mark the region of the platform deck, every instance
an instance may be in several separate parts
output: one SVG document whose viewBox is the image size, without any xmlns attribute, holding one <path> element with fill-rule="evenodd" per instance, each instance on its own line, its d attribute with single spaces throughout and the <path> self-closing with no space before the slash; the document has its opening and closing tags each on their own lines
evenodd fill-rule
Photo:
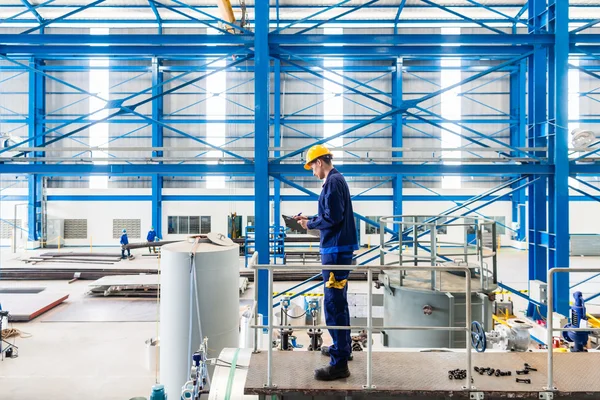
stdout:
<svg viewBox="0 0 600 400">
<path fill-rule="evenodd" d="M 469 393 L 462 389 L 467 380 L 449 380 L 448 370 L 464 369 L 466 364 L 465 353 L 451 352 L 373 352 L 373 389 L 368 392 L 370 396 L 385 397 L 469 397 Z M 366 352 L 354 352 L 354 359 L 349 365 L 352 374 L 348 379 L 332 382 L 321 382 L 313 379 L 313 370 L 327 364 L 328 359 L 315 352 L 296 351 L 292 352 L 275 352 L 273 358 L 273 382 L 276 388 L 266 388 L 267 352 L 252 355 L 245 387 L 245 394 L 282 396 L 294 394 L 326 396 L 365 396 L 366 370 Z M 473 353 L 473 366 L 489 367 L 513 372 L 511 376 L 501 377 L 473 374 L 473 384 L 475 391 L 484 392 L 486 397 L 537 398 L 547 384 L 547 354 L 543 352 L 515 353 L 486 353 Z M 595 367 L 600 360 L 600 353 L 556 353 L 554 363 L 554 385 L 558 390 L 554 397 L 586 398 L 600 398 L 600 369 Z M 518 378 L 531 379 L 531 384 L 516 383 L 516 370 L 522 370 L 525 362 L 539 370 Z"/>
</svg>

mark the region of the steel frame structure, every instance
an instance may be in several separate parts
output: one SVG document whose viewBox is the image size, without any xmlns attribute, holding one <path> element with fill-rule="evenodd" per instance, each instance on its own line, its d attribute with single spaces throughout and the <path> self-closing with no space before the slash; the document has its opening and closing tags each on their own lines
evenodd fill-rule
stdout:
<svg viewBox="0 0 600 400">
<path fill-rule="evenodd" d="M 258 1 L 252 9 L 254 31 L 239 28 L 240 35 L 222 29 L 214 7 L 197 8 L 176 0 L 173 6 L 150 0 L 147 6 L 121 6 L 125 8 L 150 8 L 156 18 L 148 21 L 78 19 L 77 15 L 91 8 L 115 9 L 99 0 L 83 2 L 60 17 L 45 21 L 42 9 L 61 8 L 58 1 L 48 0 L 38 5 L 16 0 L 0 6 L 23 9 L 1 23 L 0 27 L 24 27 L 20 34 L 0 34 L 0 71 L 15 74 L 2 82 L 26 73 L 29 77 L 28 92 L 4 92 L 4 95 L 29 95 L 27 116 L 3 107 L 0 111 L 0 122 L 28 126 L 28 136 L 17 144 L 0 149 L 0 157 L 11 157 L 0 166 L 0 174 L 28 175 L 29 238 L 38 240 L 41 177 L 103 175 L 116 177 L 143 176 L 152 181 L 153 224 L 160 232 L 163 200 L 162 183 L 164 176 L 220 175 L 254 177 L 255 195 L 243 197 L 255 202 L 256 247 L 261 265 L 269 262 L 269 203 L 274 200 L 276 216 L 280 214 L 280 201 L 315 197 L 314 193 L 301 187 L 293 178 L 307 175 L 299 161 L 310 145 L 345 138 L 344 165 L 338 168 L 347 176 L 379 176 L 393 188 L 393 196 L 356 195 L 356 200 L 392 200 L 394 215 L 402 214 L 402 202 L 412 197 L 403 194 L 403 182 L 410 182 L 431 192 L 430 199 L 444 196 L 418 182 L 415 177 L 446 176 L 488 176 L 508 178 L 486 196 L 471 198 L 488 202 L 509 198 L 513 205 L 513 221 L 521 224 L 513 232 L 516 239 L 529 242 L 529 279 L 545 280 L 548 269 L 569 267 L 569 176 L 600 175 L 600 164 L 579 162 L 600 152 L 595 146 L 578 159 L 569 159 L 567 90 L 568 56 L 597 61 L 600 56 L 600 35 L 585 32 L 599 21 L 590 19 L 569 19 L 570 9 L 584 7 L 559 0 L 529 0 L 512 15 L 513 4 L 484 5 L 474 0 L 466 0 L 462 6 L 448 8 L 428 0 L 417 6 L 399 0 L 396 6 L 380 5 L 375 0 L 357 7 L 342 2 L 318 9 L 310 16 L 296 21 L 279 18 L 280 11 L 295 7 Z M 110 89 L 118 97 L 107 102 L 108 118 L 92 119 L 92 114 L 72 114 L 47 109 L 45 96 L 62 94 L 46 91 L 50 79 L 87 98 L 99 96 L 55 76 L 56 72 L 77 73 L 91 68 L 67 61 L 97 56 L 111 56 L 110 70 L 151 75 L 151 87 L 138 92 L 116 92 L 120 83 Z M 165 115 L 164 99 L 220 71 L 253 73 L 253 92 L 234 92 L 240 84 L 225 90 L 254 97 L 254 109 L 237 103 L 242 112 L 219 122 L 185 112 L 185 107 Z M 88 127 L 101 122 L 134 126 L 115 141 L 151 126 L 151 159 L 143 163 L 118 157 L 118 147 L 106 152 L 111 161 L 105 165 L 81 162 L 77 153 L 73 160 L 53 160 L 42 150 L 54 142 L 79 139 Z M 311 110 L 318 103 L 282 116 L 282 76 L 314 86 L 313 79 L 333 81 L 331 76 L 343 77 L 343 97 L 362 107 L 362 112 L 334 122 Z M 434 161 L 414 162 L 403 142 L 410 137 L 441 139 L 424 131 L 424 126 L 452 132 L 468 143 L 459 150 L 470 158 L 458 165 L 444 163 L 439 153 Z M 509 79 L 509 92 L 485 91 L 485 83 L 461 93 L 462 97 L 487 108 L 488 114 L 464 115 L 460 121 L 451 121 L 432 111 L 442 94 L 454 88 L 484 79 Z M 467 77 L 451 87 L 438 87 L 430 93 L 411 93 L 402 87 L 406 74 L 427 81 L 427 74 L 440 72 L 443 57 L 460 57 L 467 62 L 458 67 Z M 115 25 L 138 23 L 157 27 L 157 34 L 67 35 L 47 32 L 48 28 L 83 24 Z M 219 147 L 177 126 L 215 122 L 253 126 L 252 132 L 232 138 Z M 416 23 L 425 26 L 456 23 L 481 28 L 483 33 L 456 35 L 400 33 L 404 25 Z M 194 159 L 175 160 L 165 156 L 167 137 L 176 137 L 204 147 Z M 392 146 L 384 160 L 358 154 L 350 145 L 366 138 L 391 139 Z M 317 33 L 313 29 L 331 25 L 365 28 L 369 24 L 393 28 L 393 33 L 329 35 Z M 554 310 L 566 315 L 569 302 L 569 274 L 560 274 L 554 282 Z M 438 9 L 448 13 L 448 19 L 415 21 L 401 16 L 409 8 Z M 346 19 L 347 15 L 369 8 L 397 10 L 394 18 L 378 20 Z M 326 138 L 304 132 L 305 125 L 343 122 L 344 130 Z M 212 27 L 222 35 L 163 34 L 168 27 Z M 477 99 L 482 93 L 509 97 L 509 112 L 503 112 Z M 268 300 L 266 271 L 259 271 L 259 312 L 266 316 Z M 283 128 L 307 144 L 291 150 L 281 148 Z M 322 60 L 333 57 L 362 62 L 338 67 L 326 67 Z M 252 139 L 254 151 L 239 151 L 229 145 L 241 139 Z M 467 17 L 464 10 L 482 8 L 495 16 L 482 19 Z M 306 196 L 282 196 L 282 183 L 301 190 Z M 210 149 L 223 153 L 221 165 L 206 162 Z M 472 201 L 455 198 L 457 207 L 476 214 L 481 207 L 467 208 Z M 366 81 L 351 77 L 354 72 L 377 73 L 379 77 Z M 591 63 L 579 69 L 599 79 L 598 67 Z M 376 80 L 389 79 L 391 92 L 377 88 Z M 490 134 L 472 126 L 505 127 Z M 339 12 L 335 18 L 323 19 L 323 10 Z M 118 60 L 143 60 L 146 65 L 129 65 Z M 148 103 L 152 106 L 149 114 L 137 110 Z M 165 9 L 182 19 L 164 18 Z M 226 60 L 226 66 L 215 66 L 215 60 Z M 202 200 L 204 196 L 182 196 Z M 595 118 L 580 120 L 597 123 Z"/>
</svg>

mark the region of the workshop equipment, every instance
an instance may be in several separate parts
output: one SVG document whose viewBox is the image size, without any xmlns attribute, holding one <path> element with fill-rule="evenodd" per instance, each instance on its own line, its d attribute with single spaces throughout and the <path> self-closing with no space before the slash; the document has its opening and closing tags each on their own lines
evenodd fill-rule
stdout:
<svg viewBox="0 0 600 400">
<path fill-rule="evenodd" d="M 162 248 L 161 276 L 160 327 L 160 362 L 161 380 L 169 397 L 179 397 L 183 384 L 188 381 L 190 367 L 190 354 L 201 345 L 203 338 L 207 336 L 211 343 L 208 353 L 208 358 L 216 358 L 224 347 L 238 347 L 239 340 L 239 247 L 235 244 L 228 245 L 216 235 L 213 241 L 206 236 L 197 238 L 197 243 L 183 242 L 168 244 Z"/>
<path fill-rule="evenodd" d="M 571 305 L 571 323 L 566 325 L 564 328 L 570 329 L 571 328 L 588 328 L 586 309 L 582 294 L 579 290 L 573 294 L 575 300 L 575 304 Z M 572 352 L 581 352 L 586 351 L 585 347 L 588 341 L 590 332 L 586 331 L 563 331 L 563 338 L 568 342 L 575 343 L 571 349 Z"/>
<path fill-rule="evenodd" d="M 290 344 L 290 340 L 293 334 L 293 330 L 290 325 L 288 319 L 289 318 L 288 311 L 291 305 L 291 301 L 289 296 L 283 296 L 281 302 L 281 326 L 290 326 L 288 327 L 280 329 L 280 350 L 289 351 L 293 350 L 293 348 Z"/>
<path fill-rule="evenodd" d="M 181 393 L 181 399 L 186 400 L 199 400 L 202 393 L 207 393 L 206 389 L 208 388 L 209 380 L 207 365 L 208 338 L 205 337 L 198 350 L 193 353 L 192 358 L 192 365 L 190 373 L 190 380 L 183 385 Z"/>
<path fill-rule="evenodd" d="M 505 324 L 497 325 L 494 330 L 486 333 L 479 322 L 473 321 L 471 327 L 471 337 L 473 348 L 478 352 L 484 352 L 488 346 L 488 342 L 495 347 L 501 350 L 523 352 L 528 350 L 530 341 L 530 335 L 529 330 L 533 328 L 530 324 L 518 319 L 508 320 Z"/>
<path fill-rule="evenodd" d="M 323 333 L 321 329 L 310 328 L 307 333 L 310 339 L 310 344 L 307 351 L 320 351 L 323 343 L 322 335 Z M 312 325 L 314 326 L 318 325 L 320 305 L 319 300 L 315 298 L 308 301 L 307 306 L 307 313 L 311 315 Z"/>
</svg>

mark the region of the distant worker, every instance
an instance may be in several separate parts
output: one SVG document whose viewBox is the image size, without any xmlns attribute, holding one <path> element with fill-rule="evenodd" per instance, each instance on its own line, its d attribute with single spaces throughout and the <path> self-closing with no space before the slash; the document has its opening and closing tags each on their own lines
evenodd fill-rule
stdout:
<svg viewBox="0 0 600 400">
<path fill-rule="evenodd" d="M 130 249 L 125 249 L 125 246 L 129 244 L 126 229 L 122 229 L 122 235 L 120 239 L 122 257 L 120 258 L 125 259 L 125 251 L 127 251 L 127 257 L 131 257 Z"/>
<path fill-rule="evenodd" d="M 315 145 L 308 151 L 306 160 L 305 169 L 311 170 L 315 176 L 324 181 L 318 203 L 318 215 L 310 218 L 300 215 L 295 217 L 304 229 L 320 229 L 320 252 L 323 265 L 351 265 L 353 261 L 353 251 L 359 249 L 349 188 L 343 176 L 332 165 L 332 155 L 328 148 L 322 145 Z M 349 270 L 323 270 L 325 316 L 327 326 L 350 326 L 350 321 L 347 296 Z M 330 355 L 330 366 L 315 370 L 315 380 L 328 380 L 342 379 L 351 375 L 347 364 L 351 356 L 351 335 L 350 330 L 333 330 L 329 329 L 334 344 L 328 348 L 324 346 L 321 351 L 323 355 Z"/>
<path fill-rule="evenodd" d="M 155 239 L 157 239 L 157 235 L 153 227 L 151 227 L 150 230 L 147 235 L 147 242 L 150 243 L 155 242 Z M 150 253 L 154 252 L 155 254 L 156 252 L 156 247 L 148 247 Z"/>
</svg>

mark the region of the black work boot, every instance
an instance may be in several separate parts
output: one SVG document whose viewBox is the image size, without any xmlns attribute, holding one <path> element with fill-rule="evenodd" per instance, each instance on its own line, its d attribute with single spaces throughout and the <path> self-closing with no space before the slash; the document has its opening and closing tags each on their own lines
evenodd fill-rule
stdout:
<svg viewBox="0 0 600 400">
<path fill-rule="evenodd" d="M 324 356 L 330 357 L 329 348 L 329 346 L 322 346 L 321 349 L 321 354 Z M 352 361 L 353 359 L 353 354 L 351 353 L 348 358 L 348 361 Z"/>
<path fill-rule="evenodd" d="M 316 370 L 314 375 L 316 380 L 325 381 L 329 381 L 346 378 L 350 376 L 350 372 L 347 365 L 339 365 L 333 366 L 329 365 L 327 366 Z"/>
</svg>

